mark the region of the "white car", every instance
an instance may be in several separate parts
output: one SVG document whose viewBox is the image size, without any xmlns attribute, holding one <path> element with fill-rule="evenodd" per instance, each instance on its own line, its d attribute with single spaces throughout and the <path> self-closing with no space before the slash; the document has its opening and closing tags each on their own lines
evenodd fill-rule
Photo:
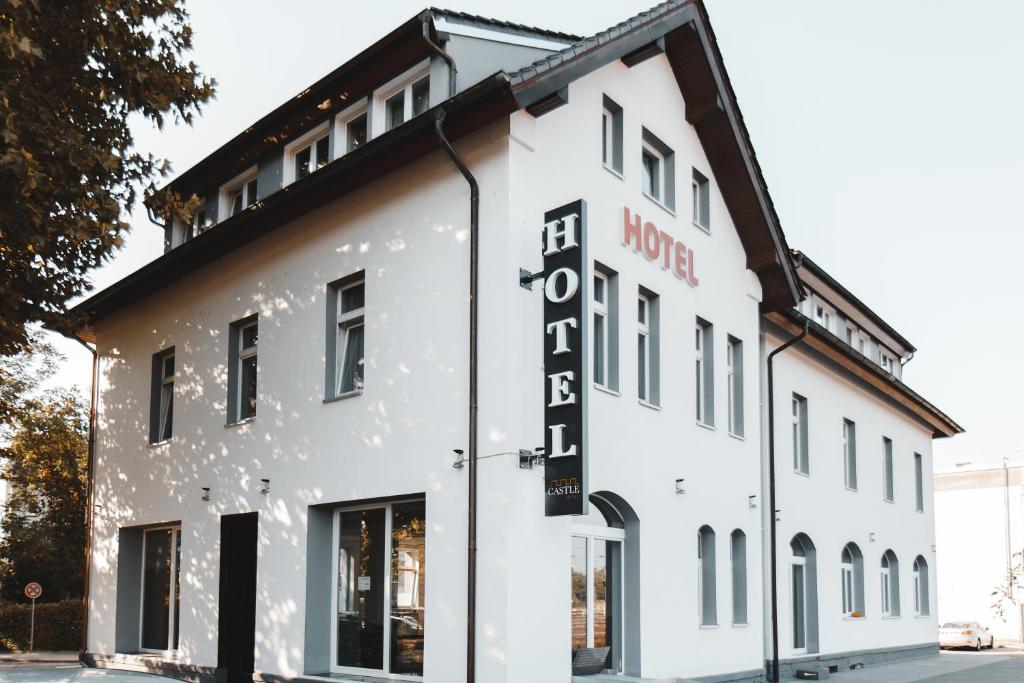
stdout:
<svg viewBox="0 0 1024 683">
<path fill-rule="evenodd" d="M 940 648 L 972 648 L 979 651 L 984 648 L 994 648 L 994 637 L 989 629 L 975 622 L 961 621 L 963 622 L 947 622 L 942 624 L 939 629 L 939 642 Z"/>
</svg>

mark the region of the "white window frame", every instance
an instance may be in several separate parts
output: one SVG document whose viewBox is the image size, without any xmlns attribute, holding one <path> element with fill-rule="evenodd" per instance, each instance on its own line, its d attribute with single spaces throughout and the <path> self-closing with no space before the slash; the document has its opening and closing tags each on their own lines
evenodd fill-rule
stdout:
<svg viewBox="0 0 1024 683">
<path fill-rule="evenodd" d="M 695 226 L 707 233 L 711 233 L 710 216 L 710 180 L 707 175 L 695 168 L 691 168 L 692 203 L 692 221 Z M 701 217 L 706 214 L 707 220 L 702 220 Z"/>
<path fill-rule="evenodd" d="M 742 425 L 738 419 L 737 407 L 742 405 L 743 400 L 742 373 L 737 374 L 736 352 L 742 353 L 742 341 L 727 334 L 726 341 L 726 370 L 727 404 L 728 415 L 727 419 L 729 433 L 734 436 L 742 436 L 743 432 Z"/>
<path fill-rule="evenodd" d="M 430 62 L 429 58 L 422 61 L 412 68 L 376 89 L 372 95 L 373 101 L 372 111 L 373 119 L 371 128 L 372 133 L 368 134 L 368 138 L 378 136 L 388 131 L 387 120 L 386 101 L 401 91 L 405 92 L 403 117 L 404 116 L 403 124 L 412 119 L 412 86 L 423 78 L 430 76 Z M 431 104 L 428 100 L 428 110 Z"/>
<path fill-rule="evenodd" d="M 882 497 L 884 502 L 891 503 L 895 503 L 895 457 L 893 453 L 893 441 L 887 437 L 883 437 L 882 468 L 883 479 L 882 484 Z"/>
<path fill-rule="evenodd" d="M 834 332 L 833 323 L 836 318 L 835 309 L 818 297 L 815 297 L 812 304 L 812 313 L 814 321 L 830 332 Z"/>
<path fill-rule="evenodd" d="M 348 124 L 355 119 L 365 114 L 367 118 L 366 124 L 367 128 L 365 145 L 373 138 L 373 126 L 369 116 L 369 97 L 363 97 L 336 115 L 334 122 L 334 143 L 333 160 L 342 157 L 349 153 Z"/>
<path fill-rule="evenodd" d="M 889 617 L 893 616 L 892 609 L 892 569 L 887 554 L 883 554 L 880 573 L 881 579 L 881 616 L 885 617 Z"/>
<path fill-rule="evenodd" d="M 181 524 L 174 524 L 147 528 L 142 531 L 142 555 L 139 600 L 139 621 L 138 634 L 139 652 L 157 654 L 168 657 L 175 656 L 178 650 L 169 647 L 162 650 L 142 647 L 142 640 L 144 624 L 146 555 L 146 539 L 149 532 L 172 530 L 170 557 L 171 561 L 171 578 L 169 582 L 168 635 L 168 645 L 171 646 L 174 636 L 174 627 L 177 593 L 175 577 L 179 572 L 177 547 L 180 542 Z"/>
<path fill-rule="evenodd" d="M 324 137 L 330 135 L 331 121 L 325 121 L 285 145 L 284 151 L 283 186 L 286 186 L 296 181 L 295 166 L 295 157 L 307 148 L 311 146 L 310 167 L 310 175 L 318 170 L 313 156 L 315 152 L 316 143 Z M 332 160 L 332 156 L 329 143 L 327 164 Z"/>
<path fill-rule="evenodd" d="M 651 402 L 651 369 L 652 365 L 651 352 L 650 323 L 652 309 L 650 298 L 643 294 L 638 294 L 637 327 L 638 354 L 642 344 L 644 351 L 644 366 L 640 369 L 638 357 L 638 375 L 637 382 L 638 399 L 647 403 Z M 641 312 L 643 312 L 643 316 L 641 320 Z M 644 384 L 641 386 L 641 379 Z"/>
<path fill-rule="evenodd" d="M 615 147 L 614 142 L 614 128 L 615 114 L 606 106 L 602 106 L 602 164 L 609 170 L 617 174 L 619 173 L 613 168 Z"/>
<path fill-rule="evenodd" d="M 365 316 L 366 308 L 365 297 L 366 293 L 365 284 L 365 278 L 361 278 L 338 288 L 336 295 L 337 300 L 336 309 L 336 355 L 335 397 L 340 398 L 363 393 L 365 386 L 365 347 L 366 335 Z M 344 375 L 344 361 L 349 339 L 349 332 L 358 327 L 363 327 L 364 341 L 363 374 L 362 381 L 354 389 L 347 391 L 342 391 L 342 383 Z M 362 307 L 348 312 L 342 312 L 344 292 L 361 285 L 364 292 L 364 302 Z"/>
<path fill-rule="evenodd" d="M 661 206 L 665 207 L 665 160 L 663 154 L 645 141 L 642 141 L 641 171 L 642 191 L 644 195 Z M 656 162 L 655 166 L 657 178 L 652 179 L 652 190 L 650 193 L 646 186 L 646 172 L 643 159 L 644 155 L 650 155 Z"/>
<path fill-rule="evenodd" d="M 388 680 L 414 681 L 421 682 L 425 679 L 418 675 L 390 673 L 391 657 L 391 586 L 392 555 L 394 546 L 393 531 L 393 505 L 425 501 L 421 496 L 382 503 L 339 507 L 332 512 L 332 571 L 330 577 L 331 607 L 330 620 L 329 670 L 331 674 L 368 675 L 382 676 Z M 340 538 L 340 518 L 343 513 L 379 509 L 385 510 L 384 587 L 383 599 L 385 622 L 382 659 L 385 669 L 371 669 L 356 667 L 337 666 L 337 635 L 339 555 L 338 550 Z"/>
<path fill-rule="evenodd" d="M 848 345 L 862 355 L 866 356 L 868 351 L 869 343 L 868 336 L 856 325 L 852 323 L 847 323 L 846 328 L 846 341 Z"/>
<path fill-rule="evenodd" d="M 695 325 L 695 359 L 696 375 L 695 379 L 696 383 L 696 417 L 699 424 L 706 424 L 706 414 L 704 376 L 705 372 L 704 363 L 706 362 L 705 349 L 705 326 L 697 322 Z"/>
<path fill-rule="evenodd" d="M 227 218 L 238 214 L 232 214 L 233 198 L 236 193 L 242 193 L 242 207 L 239 213 L 243 212 L 258 199 L 249 197 L 251 181 L 258 179 L 258 167 L 254 165 L 228 182 L 221 186 L 219 190 L 218 215 Z"/>
<path fill-rule="evenodd" d="M 608 344 L 610 320 L 608 302 L 610 294 L 610 278 L 605 274 L 595 269 L 593 279 L 601 281 L 605 300 L 599 300 L 597 296 L 598 287 L 594 286 L 592 331 L 594 342 L 595 363 L 600 365 L 603 377 L 599 382 L 595 374 L 595 384 L 605 388 L 610 388 L 610 352 Z M 600 335 L 600 345 L 598 339 L 597 320 L 599 316 L 603 323 Z M 602 351 L 600 357 L 596 354 L 599 347 Z"/>
<path fill-rule="evenodd" d="M 856 609 L 856 584 L 854 570 L 853 558 L 847 547 L 843 548 L 842 555 L 850 554 L 850 562 L 841 556 L 841 566 L 842 612 L 845 617 L 852 617 Z"/>
<path fill-rule="evenodd" d="M 791 399 L 792 414 L 793 468 L 795 473 L 809 477 L 809 444 L 804 443 L 804 439 L 807 399 L 793 392 Z"/>
<path fill-rule="evenodd" d="M 252 415 L 242 417 L 242 409 L 245 399 L 243 392 L 243 370 L 246 360 L 258 356 L 259 341 L 253 346 L 244 346 L 245 331 L 252 327 L 256 327 L 258 332 L 258 320 L 254 319 L 238 326 L 238 344 L 236 390 L 236 398 L 235 415 L 237 421 L 251 420 L 255 418 L 255 409 Z M 257 374 L 258 372 L 258 359 L 257 361 Z"/>
<path fill-rule="evenodd" d="M 847 490 L 854 491 L 858 491 L 857 472 L 856 439 L 856 422 L 844 418 L 842 426 L 842 438 L 844 470 L 844 485 Z M 853 431 L 851 440 L 851 426 Z"/>
<path fill-rule="evenodd" d="M 880 345 L 879 350 L 879 364 L 881 368 L 890 374 L 895 374 L 895 358 L 883 348 Z"/>
<path fill-rule="evenodd" d="M 796 566 L 802 566 L 802 576 L 803 610 L 804 614 L 803 619 L 803 629 L 804 647 L 793 647 L 792 650 L 795 654 L 807 654 L 807 641 L 809 633 L 808 618 L 809 609 L 808 606 L 808 571 L 806 555 L 792 555 L 790 559 L 791 576 L 790 579 L 790 591 L 794 585 L 793 576 Z M 795 596 L 790 595 L 790 599 L 793 600 Z M 791 613 L 795 613 L 795 609 L 791 609 Z M 792 626 L 795 632 L 795 622 Z"/>
<path fill-rule="evenodd" d="M 183 226 L 182 243 L 183 243 L 198 236 L 214 223 L 207 214 L 206 198 L 201 198 L 202 203 L 196 210 L 190 220 L 189 225 Z"/>
<path fill-rule="evenodd" d="M 175 369 L 167 375 L 167 364 L 168 360 L 175 364 L 175 354 L 173 350 L 163 354 L 160 358 L 160 389 L 158 401 L 158 414 L 159 418 L 157 443 L 169 440 L 173 436 L 173 414 L 175 374 Z M 170 417 L 172 432 L 165 435 L 166 427 L 165 419 Z M 165 409 L 165 390 L 169 387 L 168 405 Z"/>
</svg>

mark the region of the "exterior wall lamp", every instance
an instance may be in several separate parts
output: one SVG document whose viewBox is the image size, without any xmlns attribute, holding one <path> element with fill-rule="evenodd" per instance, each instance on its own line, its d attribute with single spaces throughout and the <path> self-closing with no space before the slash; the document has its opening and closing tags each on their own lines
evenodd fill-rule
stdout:
<svg viewBox="0 0 1024 683">
<path fill-rule="evenodd" d="M 201 497 L 201 501 L 206 502 L 210 502 L 210 487 L 203 487 L 200 489 L 204 492 Z"/>
<path fill-rule="evenodd" d="M 461 470 L 464 467 L 465 463 L 464 451 L 461 449 L 453 449 L 453 453 L 454 453 L 456 457 L 455 462 L 452 464 L 452 468 Z"/>
<path fill-rule="evenodd" d="M 264 495 L 269 494 L 270 490 L 270 479 L 266 478 L 261 478 L 261 487 L 259 492 Z"/>
<path fill-rule="evenodd" d="M 753 495 L 748 495 L 748 507 L 751 509 L 755 509 L 758 507 L 757 498 L 757 494 Z"/>
<path fill-rule="evenodd" d="M 545 458 L 544 447 L 537 447 L 532 451 L 528 449 L 519 449 L 519 465 L 520 469 L 533 469 L 534 465 L 544 466 L 545 462 Z"/>
<path fill-rule="evenodd" d="M 679 478 L 675 480 L 675 494 L 685 494 L 686 492 L 684 486 L 685 478 Z"/>
<path fill-rule="evenodd" d="M 875 532 L 869 532 L 869 542 L 873 542 L 872 543 L 876 541 L 876 536 Z"/>
</svg>

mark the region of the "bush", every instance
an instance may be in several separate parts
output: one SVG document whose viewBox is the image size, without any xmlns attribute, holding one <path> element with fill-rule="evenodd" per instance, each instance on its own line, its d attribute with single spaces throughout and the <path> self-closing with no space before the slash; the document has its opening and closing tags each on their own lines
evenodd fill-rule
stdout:
<svg viewBox="0 0 1024 683">
<path fill-rule="evenodd" d="M 69 600 L 60 602 L 36 603 L 34 650 L 41 651 L 76 651 L 80 649 L 83 606 L 81 600 Z M 0 651 L 25 651 L 29 649 L 31 619 L 31 605 L 22 603 L 0 603 Z"/>
</svg>

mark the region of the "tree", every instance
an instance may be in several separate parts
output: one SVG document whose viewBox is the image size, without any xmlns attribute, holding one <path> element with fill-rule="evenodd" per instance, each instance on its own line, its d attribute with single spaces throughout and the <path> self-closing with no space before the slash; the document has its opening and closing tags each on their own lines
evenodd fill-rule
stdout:
<svg viewBox="0 0 1024 683">
<path fill-rule="evenodd" d="M 1006 622 L 1011 609 L 1018 612 L 1024 603 L 1024 550 L 1012 553 L 1011 561 L 1004 581 L 995 586 L 991 594 L 993 601 L 991 608 L 995 617 L 1001 621 Z"/>
<path fill-rule="evenodd" d="M 0 590 L 6 599 L 18 599 L 25 584 L 30 581 L 39 581 L 44 587 L 44 600 L 59 600 L 82 596 L 85 536 L 85 509 L 87 497 L 87 445 L 88 423 L 87 409 L 80 394 L 67 390 L 50 391 L 25 402 L 10 444 L 0 450 L 3 465 L 0 474 L 8 483 L 8 500 L 3 516 L 3 536 L 0 540 Z"/>
<path fill-rule="evenodd" d="M 152 206 L 163 216 L 187 214 L 199 201 L 156 193 L 155 181 L 169 172 L 169 165 L 135 149 L 128 119 L 140 116 L 161 128 L 168 117 L 187 124 L 213 94 L 215 82 L 204 77 L 193 62 L 183 59 L 192 46 L 192 32 L 182 0 L 87 0 L 54 4 L 39 0 L 0 0 L 0 307 L 0 356 L 23 351 L 28 341 L 26 324 L 36 321 L 67 329 L 78 323 L 66 320 L 66 302 L 88 289 L 87 273 L 106 261 L 120 244 L 129 225 L 122 219 L 132 210 L 141 191 L 150 196 Z"/>
</svg>

